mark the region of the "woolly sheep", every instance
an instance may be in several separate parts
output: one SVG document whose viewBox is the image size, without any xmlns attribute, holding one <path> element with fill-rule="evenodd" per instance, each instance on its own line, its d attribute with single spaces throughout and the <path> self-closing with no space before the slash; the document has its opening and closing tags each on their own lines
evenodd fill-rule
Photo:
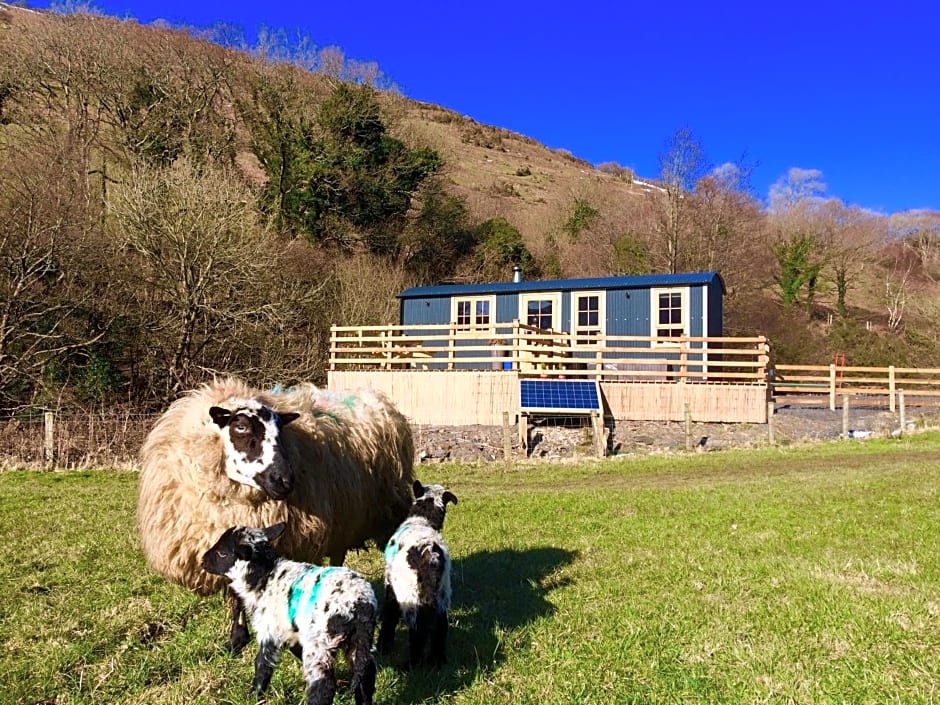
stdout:
<svg viewBox="0 0 940 705">
<path fill-rule="evenodd" d="M 375 688 L 376 666 L 371 649 L 376 623 L 377 602 L 370 584 L 358 573 L 343 567 L 320 567 L 279 557 L 272 544 L 286 529 L 286 524 L 280 523 L 266 529 L 231 527 L 204 555 L 202 563 L 207 572 L 229 578 L 233 590 L 241 599 L 251 618 L 259 648 L 255 663 L 253 689 L 259 698 L 265 694 L 284 647 L 288 648 L 302 659 L 305 679 L 308 685 L 307 705 L 327 705 L 333 702 L 336 689 L 335 662 L 340 649 L 344 652 L 352 670 L 351 686 L 357 705 L 371 705 Z"/>
<path fill-rule="evenodd" d="M 446 662 L 446 637 L 448 629 L 447 620 L 451 602 L 451 562 L 448 548 L 441 535 L 448 502 L 457 505 L 457 496 L 438 484 L 423 486 L 415 480 L 413 488 L 416 499 L 407 518 L 396 531 L 385 548 L 385 593 L 378 644 L 379 651 L 387 655 L 393 647 L 397 623 L 402 616 L 409 630 L 409 666 L 416 666 L 424 660 L 425 648 L 429 645 L 428 661 L 433 665 L 440 665 Z"/>
<path fill-rule="evenodd" d="M 316 564 L 328 557 L 332 565 L 342 564 L 347 550 L 361 547 L 370 539 L 382 547 L 410 509 L 414 450 L 410 426 L 388 399 L 369 389 L 348 393 L 330 392 L 305 383 L 286 391 L 262 392 L 233 377 L 210 382 L 174 401 L 151 430 L 142 448 L 137 507 L 138 527 L 142 550 L 155 572 L 204 596 L 223 588 L 224 580 L 203 570 L 200 560 L 212 541 L 230 526 L 269 526 L 283 521 L 288 525 L 279 545 L 283 556 Z M 230 647 L 237 651 L 249 642 L 247 628 L 241 624 L 241 607 L 235 600 Z"/>
</svg>

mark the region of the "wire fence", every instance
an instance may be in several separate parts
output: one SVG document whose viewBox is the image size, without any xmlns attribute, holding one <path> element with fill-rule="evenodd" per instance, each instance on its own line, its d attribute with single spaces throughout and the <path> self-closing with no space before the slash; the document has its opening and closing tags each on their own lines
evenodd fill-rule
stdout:
<svg viewBox="0 0 940 705">
<path fill-rule="evenodd" d="M 0 469 L 24 468 L 33 469 L 41 468 L 78 469 L 94 467 L 124 467 L 136 465 L 137 456 L 145 438 L 160 414 L 110 413 L 47 413 L 27 419 L 15 419 L 0 421 Z"/>
</svg>

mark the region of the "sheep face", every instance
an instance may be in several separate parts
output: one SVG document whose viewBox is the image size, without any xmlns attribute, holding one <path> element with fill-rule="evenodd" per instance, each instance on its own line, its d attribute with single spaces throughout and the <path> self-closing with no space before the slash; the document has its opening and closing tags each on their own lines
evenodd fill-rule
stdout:
<svg viewBox="0 0 940 705">
<path fill-rule="evenodd" d="M 232 577 L 230 573 L 239 561 L 259 563 L 274 562 L 276 555 L 271 544 L 285 531 L 287 525 L 283 522 L 264 529 L 238 526 L 227 529 L 219 539 L 202 557 L 202 566 L 208 573 Z"/>
<path fill-rule="evenodd" d="M 294 487 L 294 473 L 281 446 L 281 429 L 300 415 L 292 412 L 280 415 L 255 399 L 238 400 L 235 411 L 216 406 L 209 408 L 209 414 L 221 436 L 225 453 L 225 470 L 228 477 L 237 482 L 262 490 L 271 498 L 277 500 L 286 498 Z"/>
</svg>

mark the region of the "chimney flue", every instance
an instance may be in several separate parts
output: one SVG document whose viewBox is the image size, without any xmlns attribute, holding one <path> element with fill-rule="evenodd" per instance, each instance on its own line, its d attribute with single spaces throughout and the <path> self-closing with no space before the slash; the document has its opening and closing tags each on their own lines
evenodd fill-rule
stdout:
<svg viewBox="0 0 940 705">
<path fill-rule="evenodd" d="M 512 281 L 515 283 L 518 283 L 522 281 L 522 269 L 518 264 L 513 266 L 513 277 Z"/>
</svg>

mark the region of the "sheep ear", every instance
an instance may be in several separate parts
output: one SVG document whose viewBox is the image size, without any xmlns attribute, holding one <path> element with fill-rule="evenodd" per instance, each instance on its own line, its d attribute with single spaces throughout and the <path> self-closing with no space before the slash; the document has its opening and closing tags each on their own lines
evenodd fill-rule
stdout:
<svg viewBox="0 0 940 705">
<path fill-rule="evenodd" d="M 273 542 L 283 534 L 287 527 L 286 522 L 280 522 L 280 523 L 267 527 L 264 531 L 269 542 Z"/>
<path fill-rule="evenodd" d="M 415 480 L 413 484 L 413 491 L 415 498 L 419 498 L 424 494 L 425 490 L 419 480 Z"/>
<path fill-rule="evenodd" d="M 212 406 L 209 410 L 209 415 L 219 428 L 224 428 L 230 422 L 233 413 L 228 410 L 217 406 Z"/>
<path fill-rule="evenodd" d="M 300 413 L 296 412 L 287 412 L 283 413 L 277 413 L 282 427 L 290 423 L 300 417 Z"/>
<path fill-rule="evenodd" d="M 444 491 L 442 498 L 445 505 L 450 502 L 456 505 L 458 501 L 455 495 L 449 491 Z"/>
</svg>

